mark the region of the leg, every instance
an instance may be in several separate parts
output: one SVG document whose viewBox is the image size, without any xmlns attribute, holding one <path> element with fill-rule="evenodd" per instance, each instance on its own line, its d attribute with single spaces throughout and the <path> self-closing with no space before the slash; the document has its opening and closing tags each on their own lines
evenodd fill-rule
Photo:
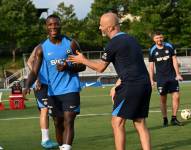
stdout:
<svg viewBox="0 0 191 150">
<path fill-rule="evenodd" d="M 63 143 L 63 139 L 64 127 L 63 123 L 64 119 L 63 117 L 53 117 L 55 128 L 56 138 L 59 145 L 62 145 Z"/>
<path fill-rule="evenodd" d="M 64 132 L 65 130 L 63 137 L 63 143 L 65 144 L 72 145 L 73 140 L 74 136 L 74 122 L 76 115 L 76 113 L 74 112 L 64 112 Z"/>
<path fill-rule="evenodd" d="M 63 139 L 63 143 L 60 147 L 59 145 L 60 150 L 71 150 L 72 146 L 71 146 L 73 142 L 74 136 L 74 122 L 76 115 L 76 113 L 75 112 L 71 112 L 67 111 L 68 112 L 64 112 L 64 121 L 62 123 L 64 127 Z"/>
<path fill-rule="evenodd" d="M 163 118 L 163 127 L 168 127 L 168 123 L 167 112 L 167 95 L 160 95 L 160 106 Z"/>
<path fill-rule="evenodd" d="M 49 140 L 49 135 L 48 131 L 49 125 L 48 112 L 48 108 L 41 108 L 40 113 L 40 126 L 42 134 L 42 142 Z"/>
<path fill-rule="evenodd" d="M 179 92 L 173 92 L 172 95 L 172 112 L 173 116 L 176 116 L 177 112 L 179 108 L 180 99 Z"/>
<path fill-rule="evenodd" d="M 112 119 L 112 125 L 114 136 L 114 138 L 116 150 L 125 150 L 126 132 L 125 134 L 125 124 L 126 120 L 120 117 L 113 116 Z"/>
<path fill-rule="evenodd" d="M 180 96 L 179 92 L 173 92 L 172 95 L 172 113 L 171 124 L 174 125 L 182 126 L 183 124 L 179 121 L 178 121 L 176 116 L 179 108 L 180 100 Z"/>
<path fill-rule="evenodd" d="M 167 102 L 167 95 L 160 95 L 160 106 L 163 118 L 167 118 L 167 104 L 166 106 Z"/>
<path fill-rule="evenodd" d="M 145 119 L 135 119 L 134 121 L 133 119 L 134 126 L 136 129 L 139 135 L 140 140 L 142 147 L 143 150 L 151 150 L 151 143 L 149 131 L 147 127 L 146 128 L 146 123 Z"/>
</svg>

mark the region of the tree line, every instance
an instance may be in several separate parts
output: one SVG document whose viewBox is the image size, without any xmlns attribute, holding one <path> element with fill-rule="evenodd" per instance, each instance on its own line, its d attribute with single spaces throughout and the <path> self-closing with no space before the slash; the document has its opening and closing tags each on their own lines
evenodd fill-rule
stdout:
<svg viewBox="0 0 191 150">
<path fill-rule="evenodd" d="M 165 36 L 168 41 L 173 43 L 178 47 L 191 47 L 191 0 L 118 0 L 94 0 L 91 6 L 91 10 L 86 17 L 82 19 L 78 19 L 75 14 L 73 5 L 66 6 L 64 2 L 60 3 L 57 7 L 57 9 L 54 13 L 60 16 L 62 24 L 62 33 L 76 39 L 80 44 L 83 51 L 93 51 L 102 50 L 108 39 L 102 37 L 99 28 L 99 17 L 104 13 L 110 11 L 117 13 L 121 18 L 125 18 L 128 14 L 139 17 L 136 19 L 132 20 L 128 17 L 121 22 L 121 27 L 122 31 L 126 32 L 136 37 L 143 48 L 149 48 L 152 43 L 151 37 L 152 31 L 160 30 Z M 46 38 L 45 25 L 44 27 L 45 18 L 39 18 L 37 14 L 37 10 L 31 0 L 0 0 L 0 54 L 8 53 L 13 55 L 13 60 L 16 53 L 22 52 L 26 53 L 30 52 L 39 42 Z"/>
</svg>

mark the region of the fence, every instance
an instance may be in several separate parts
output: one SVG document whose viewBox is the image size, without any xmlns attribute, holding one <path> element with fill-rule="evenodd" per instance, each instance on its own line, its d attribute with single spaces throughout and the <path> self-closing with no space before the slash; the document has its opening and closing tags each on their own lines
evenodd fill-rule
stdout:
<svg viewBox="0 0 191 150">
<path fill-rule="evenodd" d="M 180 68 L 180 72 L 183 74 L 191 74 L 191 48 L 178 48 L 177 50 L 177 54 L 179 62 Z M 12 85 L 14 80 L 22 80 L 27 78 L 29 71 L 27 66 L 26 65 L 26 61 L 29 55 L 30 54 L 23 54 L 23 59 L 25 66 L 26 67 L 18 71 L 12 75 L 5 79 L 4 86 L 4 88 L 8 88 Z M 100 76 L 109 77 L 113 76 L 116 77 L 116 73 L 114 68 L 112 64 L 110 64 L 103 74 L 101 74 L 88 68 L 87 67 L 86 71 L 79 73 L 80 77 L 98 77 Z M 87 51 L 82 53 L 89 59 L 96 59 L 94 60 L 101 58 L 102 55 L 104 51 Z M 148 50 L 144 49 L 143 52 L 144 57 L 145 57 L 144 61 L 145 61 L 147 68 L 148 66 L 148 58 L 147 60 L 148 54 Z"/>
</svg>

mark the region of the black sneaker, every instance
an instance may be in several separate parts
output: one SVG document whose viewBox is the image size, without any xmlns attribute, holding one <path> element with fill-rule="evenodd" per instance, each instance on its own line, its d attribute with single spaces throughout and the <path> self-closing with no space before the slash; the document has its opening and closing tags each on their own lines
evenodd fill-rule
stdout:
<svg viewBox="0 0 191 150">
<path fill-rule="evenodd" d="M 168 127 L 168 119 L 167 118 L 163 118 L 163 127 Z"/>
<path fill-rule="evenodd" d="M 176 119 L 178 118 L 175 118 L 171 119 L 171 125 L 176 126 L 183 126 L 183 122 L 182 124 L 181 122 Z"/>
</svg>

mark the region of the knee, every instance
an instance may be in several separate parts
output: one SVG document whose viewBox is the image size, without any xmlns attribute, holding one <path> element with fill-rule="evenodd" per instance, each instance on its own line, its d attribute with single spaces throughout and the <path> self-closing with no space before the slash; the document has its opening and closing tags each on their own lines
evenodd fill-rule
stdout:
<svg viewBox="0 0 191 150">
<path fill-rule="evenodd" d="M 117 117 L 113 117 L 111 122 L 112 126 L 113 129 L 122 128 L 124 128 L 125 122 L 126 121 L 121 118 Z"/>
<path fill-rule="evenodd" d="M 177 92 L 173 94 L 173 100 L 179 101 L 180 96 L 178 92 Z"/>
<path fill-rule="evenodd" d="M 74 125 L 74 119 L 64 119 L 64 125 L 65 129 L 67 127 L 73 127 Z"/>
</svg>

